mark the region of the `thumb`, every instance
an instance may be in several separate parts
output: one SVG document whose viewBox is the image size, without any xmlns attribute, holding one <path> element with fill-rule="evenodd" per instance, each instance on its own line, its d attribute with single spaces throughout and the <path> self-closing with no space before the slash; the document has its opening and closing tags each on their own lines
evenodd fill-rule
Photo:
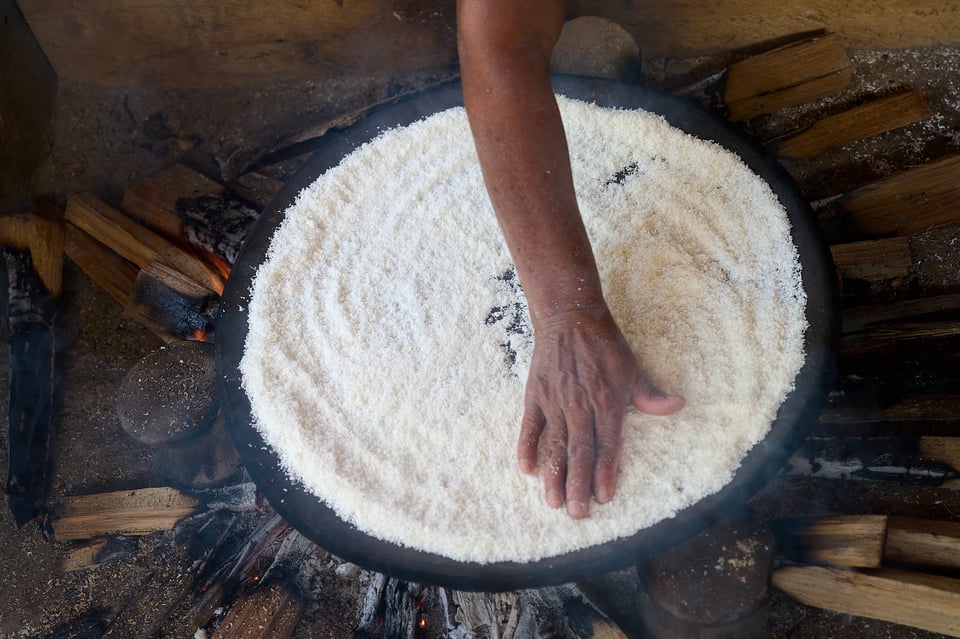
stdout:
<svg viewBox="0 0 960 639">
<path fill-rule="evenodd" d="M 662 391 L 641 375 L 638 379 L 630 398 L 632 406 L 638 411 L 649 415 L 662 416 L 673 414 L 683 408 L 685 400 L 682 396 L 670 395 Z"/>
</svg>

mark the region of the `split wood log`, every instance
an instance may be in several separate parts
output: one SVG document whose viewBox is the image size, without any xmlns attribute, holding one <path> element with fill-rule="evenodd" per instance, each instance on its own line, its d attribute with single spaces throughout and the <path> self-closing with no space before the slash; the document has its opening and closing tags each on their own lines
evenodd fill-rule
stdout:
<svg viewBox="0 0 960 639">
<path fill-rule="evenodd" d="M 909 277 L 913 263 L 908 238 L 889 238 L 880 240 L 871 240 L 832 245 L 830 248 L 834 263 L 841 277 L 845 279 L 862 280 L 873 282 L 881 282 L 897 278 Z"/>
<path fill-rule="evenodd" d="M 65 251 L 68 257 L 96 283 L 122 305 L 126 305 L 133 290 L 138 271 L 137 267 L 72 224 L 67 224 L 66 231 Z"/>
<path fill-rule="evenodd" d="M 960 221 L 960 181 L 956 178 L 960 170 L 960 154 L 944 157 L 900 173 L 879 182 L 862 187 L 840 198 L 837 202 L 837 208 L 843 214 L 854 231 L 864 237 L 904 236 L 921 232 L 933 227 Z"/>
<path fill-rule="evenodd" d="M 163 262 L 201 285 L 208 283 L 222 287 L 224 281 L 194 256 L 126 216 L 89 193 L 69 195 L 65 219 L 142 269 L 152 262 Z"/>
<path fill-rule="evenodd" d="M 840 92 L 847 86 L 852 75 L 852 64 L 838 37 L 831 34 L 820 37 L 805 39 L 735 63 L 729 67 L 724 97 L 729 119 L 736 121 L 748 120 L 756 116 Z"/>
<path fill-rule="evenodd" d="M 960 395 L 909 395 L 888 406 L 860 406 L 845 404 L 829 404 L 822 412 L 819 418 L 820 423 L 841 424 L 880 423 L 925 421 L 940 421 L 951 422 L 960 420 Z"/>
<path fill-rule="evenodd" d="M 913 90 L 871 101 L 842 113 L 822 119 L 801 133 L 771 143 L 768 148 L 778 156 L 793 159 L 808 158 L 846 145 L 853 142 L 869 138 L 931 117 L 932 113 L 921 91 Z"/>
<path fill-rule="evenodd" d="M 960 437 L 932 436 L 920 436 L 918 448 L 921 455 L 940 461 L 947 464 L 955 470 L 960 471 Z M 960 417 L 960 413 L 954 413 L 954 418 Z"/>
<path fill-rule="evenodd" d="M 216 311 L 219 295 L 162 262 L 150 262 L 140 270 L 124 311 L 124 316 L 137 322 L 149 329 L 167 343 L 185 339 L 208 341 L 212 339 Z"/>
<path fill-rule="evenodd" d="M 960 321 L 931 321 L 927 322 L 876 324 L 862 334 L 842 337 L 840 343 L 840 354 L 842 358 L 854 358 L 882 352 L 892 352 L 915 348 L 920 343 L 932 348 L 935 341 L 960 337 Z"/>
<path fill-rule="evenodd" d="M 127 537 L 114 536 L 116 537 L 100 538 L 68 548 L 64 556 L 63 567 L 64 572 L 71 572 L 95 567 L 113 561 L 133 556 L 137 550 L 137 540 Z"/>
<path fill-rule="evenodd" d="M 182 238 L 182 221 L 177 212 L 177 200 L 184 197 L 219 196 L 225 191 L 225 186 L 182 164 L 174 164 L 166 169 L 129 187 L 125 193 L 121 207 L 126 213 L 167 238 L 175 241 Z"/>
<path fill-rule="evenodd" d="M 851 334 L 861 332 L 871 325 L 894 320 L 913 319 L 945 313 L 960 314 L 960 294 L 944 294 L 931 296 L 885 304 L 880 304 L 843 309 L 841 322 L 843 334 Z"/>
<path fill-rule="evenodd" d="M 905 565 L 913 565 L 956 570 L 960 569 L 960 523 L 954 522 L 921 519 L 895 516 L 890 516 L 884 555 L 885 559 Z"/>
<path fill-rule="evenodd" d="M 281 181 L 266 174 L 254 171 L 250 171 L 237 177 L 229 184 L 230 190 L 245 202 L 260 209 L 265 208 L 270 201 L 279 191 L 283 185 Z"/>
<path fill-rule="evenodd" d="M 89 539 L 101 536 L 119 534 L 133 536 L 142 536 L 156 531 L 169 530 L 180 520 L 198 510 L 198 500 L 169 487 L 158 487 L 69 497 L 65 499 L 53 524 L 54 538 L 58 541 Z"/>
<path fill-rule="evenodd" d="M 889 569 L 867 572 L 812 566 L 788 566 L 775 571 L 772 577 L 773 585 L 804 604 L 848 614 L 896 623 L 960 638 L 960 617 L 956 614 L 960 606 L 960 580 L 939 576 Z"/>
<path fill-rule="evenodd" d="M 8 286 L 7 304 L 9 368 L 8 443 L 9 458 L 4 491 L 15 526 L 21 527 L 34 518 L 42 509 L 46 498 L 51 452 L 51 439 L 53 434 L 55 354 L 54 324 L 58 309 L 58 298 L 50 293 L 34 270 L 30 251 L 4 249 Z M 48 250 L 62 249 L 62 243 L 56 242 Z"/>
<path fill-rule="evenodd" d="M 30 213 L 10 215 L 0 217 L 0 245 L 21 250 L 29 250 L 33 269 L 50 295 L 59 296 L 62 289 L 62 279 L 64 248 L 64 231 L 63 212 L 51 203 L 44 201 L 36 204 Z"/>
<path fill-rule="evenodd" d="M 773 525 L 778 541 L 778 553 L 792 560 L 808 563 L 865 568 L 877 568 L 881 566 L 884 554 L 884 546 L 887 535 L 889 517 L 885 515 L 834 515 L 824 517 L 778 520 Z"/>
<path fill-rule="evenodd" d="M 221 621 L 212 635 L 212 639 L 290 639 L 302 615 L 304 608 L 304 601 L 283 583 L 275 583 L 270 585 L 257 588 L 234 604 L 225 618 Z"/>
</svg>

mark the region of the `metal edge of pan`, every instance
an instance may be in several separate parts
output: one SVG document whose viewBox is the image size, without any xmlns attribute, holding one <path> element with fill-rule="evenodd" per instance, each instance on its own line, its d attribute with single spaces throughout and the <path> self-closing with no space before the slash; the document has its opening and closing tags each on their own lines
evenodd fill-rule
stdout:
<svg viewBox="0 0 960 639">
<path fill-rule="evenodd" d="M 730 484 L 670 518 L 625 538 L 538 561 L 526 563 L 504 562 L 481 564 L 460 561 L 385 542 L 364 533 L 344 521 L 316 497 L 286 475 L 277 458 L 252 424 L 251 409 L 238 372 L 245 342 L 250 287 L 257 268 L 265 258 L 271 237 L 299 192 L 347 154 L 386 129 L 408 124 L 446 108 L 463 105 L 460 84 L 448 85 L 380 109 L 349 128 L 327 134 L 322 146 L 269 204 L 235 264 L 221 300 L 216 333 L 216 355 L 220 396 L 230 433 L 253 480 L 275 509 L 303 534 L 337 556 L 369 569 L 407 580 L 465 590 L 496 591 L 556 585 L 631 566 L 705 529 L 713 522 L 736 512 L 779 471 L 822 409 L 834 371 L 838 330 L 837 289 L 832 260 L 812 212 L 789 175 L 773 158 L 735 128 L 691 101 L 637 86 L 580 77 L 555 76 L 555 92 L 604 106 L 629 109 L 640 108 L 662 115 L 671 124 L 695 136 L 716 142 L 734 153 L 771 186 L 788 212 L 801 263 L 803 284 L 807 295 L 806 360 L 767 437 L 748 452 Z"/>
</svg>

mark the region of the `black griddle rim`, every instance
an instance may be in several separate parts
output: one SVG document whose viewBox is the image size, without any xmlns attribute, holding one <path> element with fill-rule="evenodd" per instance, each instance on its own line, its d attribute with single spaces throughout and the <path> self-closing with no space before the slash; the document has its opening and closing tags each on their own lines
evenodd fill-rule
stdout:
<svg viewBox="0 0 960 639">
<path fill-rule="evenodd" d="M 555 585 L 587 578 L 637 564 L 702 531 L 713 522 L 735 515 L 779 470 L 799 444 L 823 407 L 834 373 L 839 328 L 837 287 L 832 259 L 812 211 L 788 173 L 760 147 L 733 126 L 689 100 L 637 86 L 590 78 L 555 76 L 555 92 L 604 106 L 628 109 L 641 108 L 662 115 L 671 124 L 695 136 L 713 141 L 738 154 L 752 170 L 769 183 L 788 213 L 800 259 L 807 300 L 806 361 L 796 379 L 795 387 L 782 405 L 768 436 L 748 453 L 732 481 L 725 488 L 675 515 L 630 537 L 531 563 L 502 562 L 483 564 L 463 562 L 382 541 L 363 533 L 344 521 L 298 483 L 290 480 L 252 423 L 250 405 L 238 373 L 246 335 L 249 292 L 257 268 L 264 260 L 273 234 L 299 192 L 345 156 L 386 129 L 403 126 L 441 110 L 464 104 L 459 83 L 435 89 L 380 109 L 349 128 L 327 133 L 315 154 L 271 201 L 235 264 L 222 297 L 218 315 L 216 352 L 219 392 L 230 433 L 253 480 L 275 509 L 300 532 L 331 553 L 365 568 L 402 579 L 471 591 L 499 591 Z"/>
</svg>

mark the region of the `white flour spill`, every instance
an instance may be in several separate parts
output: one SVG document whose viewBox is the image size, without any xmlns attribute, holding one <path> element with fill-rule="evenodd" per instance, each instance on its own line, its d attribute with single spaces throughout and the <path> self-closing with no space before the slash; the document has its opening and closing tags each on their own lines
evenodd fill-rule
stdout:
<svg viewBox="0 0 960 639">
<path fill-rule="evenodd" d="M 351 154 L 301 193 L 277 232 L 254 282 L 242 375 L 258 429 L 292 476 L 359 529 L 384 540 L 465 561 L 532 561 L 627 536 L 667 518 L 727 485 L 748 450 L 765 436 L 803 361 L 804 304 L 799 265 L 785 213 L 769 187 L 729 152 L 670 127 L 661 118 L 641 111 L 609 110 L 560 97 L 580 206 L 597 258 L 608 303 L 647 372 L 662 389 L 686 397 L 686 408 L 667 418 L 628 414 L 618 493 L 609 505 L 592 505 L 590 518 L 577 521 L 545 505 L 541 478 L 517 471 L 515 446 L 532 343 L 524 299 L 486 194 L 464 110 L 459 107 L 385 134 Z"/>
</svg>

